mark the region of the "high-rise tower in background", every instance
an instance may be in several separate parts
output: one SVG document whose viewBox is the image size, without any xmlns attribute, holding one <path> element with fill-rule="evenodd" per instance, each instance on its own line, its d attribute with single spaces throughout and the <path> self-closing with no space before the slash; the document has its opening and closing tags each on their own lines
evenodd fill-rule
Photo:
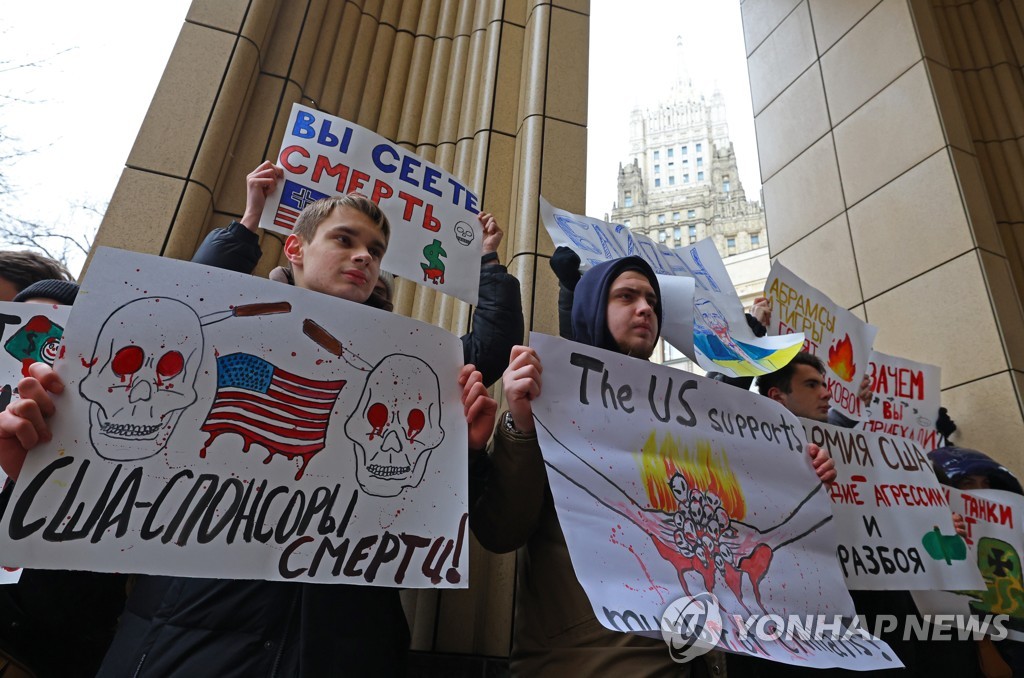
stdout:
<svg viewBox="0 0 1024 678">
<path fill-rule="evenodd" d="M 617 199 L 609 219 L 673 247 L 684 246 L 708 237 L 712 238 L 723 258 L 738 292 L 746 307 L 761 293 L 770 267 L 764 211 L 759 201 L 748 200 L 739 177 L 735 150 L 729 135 L 724 96 L 716 89 L 708 100 L 694 88 L 683 57 L 682 38 L 677 38 L 676 76 L 667 96 L 652 108 L 632 110 L 630 124 L 630 159 L 619 166 Z M 672 348 L 665 346 L 662 361 L 693 370 L 693 365 Z"/>
</svg>

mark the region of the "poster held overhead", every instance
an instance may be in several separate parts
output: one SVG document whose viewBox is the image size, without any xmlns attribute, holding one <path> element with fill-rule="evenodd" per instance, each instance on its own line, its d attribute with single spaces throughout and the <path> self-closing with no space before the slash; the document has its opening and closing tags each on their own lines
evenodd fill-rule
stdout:
<svg viewBox="0 0 1024 678">
<path fill-rule="evenodd" d="M 865 410 L 865 419 L 862 423 L 863 430 L 883 433 L 912 439 L 927 452 L 938 446 L 938 432 L 935 427 L 941 400 L 941 370 L 938 366 L 915 362 L 908 359 L 873 351 L 869 365 L 869 374 L 873 396 L 872 401 Z"/>
<path fill-rule="evenodd" d="M 858 396 L 858 390 L 863 376 L 867 371 L 873 344 L 878 328 L 865 322 L 804 281 L 776 260 L 766 281 L 765 295 L 773 304 L 771 325 L 768 329 L 768 334 L 781 336 L 802 332 L 805 338 L 803 350 L 820 358 L 825 366 L 832 407 L 848 417 L 858 420 L 865 419 L 864 405 Z"/>
<path fill-rule="evenodd" d="M 481 209 L 477 195 L 452 174 L 374 132 L 353 123 L 297 103 L 292 108 L 277 162 L 284 172 L 284 179 L 267 198 L 259 225 L 263 229 L 289 235 L 304 207 L 326 196 L 360 192 L 370 198 L 388 217 L 392 230 L 386 254 L 381 263 L 381 269 L 467 302 L 477 304 L 483 235 L 477 216 Z"/>
</svg>

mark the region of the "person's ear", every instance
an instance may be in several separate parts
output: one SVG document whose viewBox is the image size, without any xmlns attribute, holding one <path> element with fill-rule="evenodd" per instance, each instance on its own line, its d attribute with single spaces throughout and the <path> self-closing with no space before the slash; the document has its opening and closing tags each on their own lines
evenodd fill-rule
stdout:
<svg viewBox="0 0 1024 678">
<path fill-rule="evenodd" d="M 771 387 L 768 391 L 766 395 L 771 399 L 785 406 L 785 393 L 777 387 Z"/>
<path fill-rule="evenodd" d="M 301 238 L 294 234 L 289 234 L 285 241 L 283 249 L 285 255 L 292 265 L 301 267 L 303 259 L 303 243 Z"/>
</svg>

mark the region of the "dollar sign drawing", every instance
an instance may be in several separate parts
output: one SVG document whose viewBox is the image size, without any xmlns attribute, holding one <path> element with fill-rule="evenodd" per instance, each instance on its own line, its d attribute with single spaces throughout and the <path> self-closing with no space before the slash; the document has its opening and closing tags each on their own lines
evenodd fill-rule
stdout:
<svg viewBox="0 0 1024 678">
<path fill-rule="evenodd" d="M 424 273 L 424 281 L 430 281 L 436 284 L 444 284 L 444 276 L 445 266 L 441 258 L 448 256 L 442 246 L 441 241 L 435 239 L 423 249 L 423 253 L 427 261 L 420 263 Z"/>
<path fill-rule="evenodd" d="M 26 334 L 27 350 L 28 354 L 32 356 L 38 356 L 38 350 L 36 345 L 37 335 L 34 333 L 30 332 Z"/>
</svg>

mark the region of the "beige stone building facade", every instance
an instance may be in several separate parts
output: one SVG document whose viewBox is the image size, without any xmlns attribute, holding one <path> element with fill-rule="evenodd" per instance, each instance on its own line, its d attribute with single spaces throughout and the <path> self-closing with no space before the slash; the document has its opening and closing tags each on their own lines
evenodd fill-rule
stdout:
<svg viewBox="0 0 1024 678">
<path fill-rule="evenodd" d="M 943 398 L 961 427 L 960 441 L 994 453 L 1019 472 L 1024 471 L 1020 440 L 1024 437 L 1024 319 L 1018 295 L 1024 281 L 1024 205 L 1024 79 L 1021 72 L 1024 31 L 1017 3 L 1006 0 L 743 0 L 742 8 L 772 254 L 840 303 L 879 326 L 878 349 L 943 366 Z M 553 247 L 538 220 L 539 195 L 572 212 L 584 212 L 590 2 L 586 0 L 194 0 L 95 242 L 187 260 L 206 233 L 242 214 L 245 174 L 277 152 L 292 102 L 302 102 L 366 126 L 456 173 L 474 188 L 507 231 L 501 255 L 521 282 L 528 329 L 557 333 L 555 279 L 543 258 Z M 510 652 L 515 559 L 486 554 L 474 544 L 470 554 L 471 590 L 411 592 L 405 599 L 418 664 L 433 675 L 482 674 Z M 470 314 L 466 305 L 405 282 L 398 288 L 397 311 L 462 333 Z M 266 233 L 257 274 L 265 275 L 280 260 L 280 240 Z"/>
<path fill-rule="evenodd" d="M 960 428 L 953 441 L 994 454 L 1019 474 L 1024 472 L 1024 318 L 1019 297 L 1024 286 L 1024 145 L 1024 23 L 1020 4 L 1006 0 L 745 0 L 741 5 L 771 253 L 799 275 L 880 329 L 874 346 L 882 351 L 942 367 L 942 399 Z"/>
</svg>

